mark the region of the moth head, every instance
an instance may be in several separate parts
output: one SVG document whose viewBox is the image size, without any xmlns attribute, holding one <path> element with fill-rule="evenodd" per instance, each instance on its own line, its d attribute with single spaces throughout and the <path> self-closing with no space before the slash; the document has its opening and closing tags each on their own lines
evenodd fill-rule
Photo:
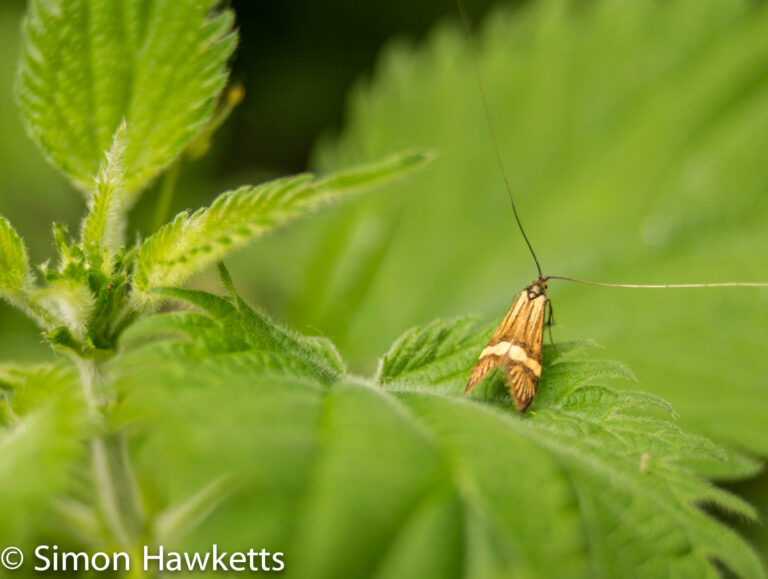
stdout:
<svg viewBox="0 0 768 579">
<path fill-rule="evenodd" d="M 546 282 L 546 278 L 540 277 L 531 284 L 526 288 L 529 299 L 534 299 L 538 297 L 546 294 L 547 285 Z"/>
</svg>

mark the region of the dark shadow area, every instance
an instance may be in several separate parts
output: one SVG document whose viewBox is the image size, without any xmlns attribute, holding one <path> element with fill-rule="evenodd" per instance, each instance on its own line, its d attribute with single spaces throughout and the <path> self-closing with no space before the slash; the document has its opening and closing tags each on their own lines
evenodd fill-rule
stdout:
<svg viewBox="0 0 768 579">
<path fill-rule="evenodd" d="M 248 0 L 233 0 L 231 4 L 236 11 L 241 39 L 233 69 L 233 78 L 246 86 L 247 98 L 233 115 L 226 154 L 218 168 L 221 173 L 228 173 L 255 164 L 274 174 L 294 173 L 305 169 L 310 150 L 318 134 L 328 130 L 337 132 L 342 122 L 346 96 L 353 81 L 373 71 L 380 48 L 391 38 L 400 37 L 418 40 L 437 22 L 446 17 L 458 18 L 457 6 L 453 0 L 431 0 L 416 2 L 405 0 L 362 2 L 351 0 L 272 2 Z M 465 0 L 466 9 L 476 23 L 494 2 L 490 0 Z"/>
</svg>

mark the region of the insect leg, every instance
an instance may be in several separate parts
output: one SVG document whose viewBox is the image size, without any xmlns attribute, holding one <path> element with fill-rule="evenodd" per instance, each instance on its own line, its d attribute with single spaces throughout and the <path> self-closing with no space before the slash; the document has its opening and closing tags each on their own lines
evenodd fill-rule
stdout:
<svg viewBox="0 0 768 579">
<path fill-rule="evenodd" d="M 547 299 L 546 304 L 548 311 L 547 325 L 550 326 L 555 325 L 555 323 L 552 304 L 550 299 Z"/>
<path fill-rule="evenodd" d="M 553 310 L 551 300 L 547 298 L 546 306 L 548 310 L 548 314 L 546 324 L 547 325 L 550 343 L 555 353 L 559 358 L 560 354 L 554 342 L 552 334 L 552 327 L 555 323 L 553 314 Z"/>
</svg>

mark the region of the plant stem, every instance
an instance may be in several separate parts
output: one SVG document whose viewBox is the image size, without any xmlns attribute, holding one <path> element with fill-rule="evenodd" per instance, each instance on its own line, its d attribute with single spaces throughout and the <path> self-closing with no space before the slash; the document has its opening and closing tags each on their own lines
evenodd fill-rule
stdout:
<svg viewBox="0 0 768 579">
<path fill-rule="evenodd" d="M 121 433 L 96 437 L 91 442 L 95 480 L 97 484 L 101 507 L 113 538 L 120 546 L 133 547 L 141 535 L 143 523 L 143 514 L 140 504 L 136 482 L 127 455 L 127 446 L 125 438 Z"/>
<path fill-rule="evenodd" d="M 123 547 L 135 547 L 142 534 L 144 526 L 144 515 L 139 491 L 127 451 L 127 440 L 122 433 L 104 432 L 95 436 L 91 441 L 92 463 L 100 508 L 114 542 Z M 103 391 L 103 377 L 97 363 L 93 360 L 81 359 L 78 362 L 84 392 L 92 412 L 99 422 L 104 423 L 106 409 L 106 398 Z"/>
<path fill-rule="evenodd" d="M 164 177 L 157 204 L 155 209 L 152 227 L 152 232 L 157 231 L 166 222 L 172 203 L 180 172 L 181 162 L 181 158 L 171 165 Z"/>
<path fill-rule="evenodd" d="M 94 411 L 103 412 L 106 405 L 106 398 L 103 389 L 103 378 L 95 361 L 77 357 L 75 360 L 77 364 L 83 389 L 84 395 L 89 406 Z"/>
</svg>

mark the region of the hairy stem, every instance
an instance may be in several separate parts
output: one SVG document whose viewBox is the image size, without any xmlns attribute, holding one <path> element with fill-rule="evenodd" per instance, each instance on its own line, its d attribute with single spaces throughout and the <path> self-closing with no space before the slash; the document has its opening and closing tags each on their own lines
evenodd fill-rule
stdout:
<svg viewBox="0 0 768 579">
<path fill-rule="evenodd" d="M 127 453 L 127 441 L 122 433 L 98 436 L 91 441 L 94 474 L 98 489 L 100 506 L 113 538 L 118 545 L 129 547 L 135 546 L 143 531 L 143 511 L 137 485 Z"/>
<path fill-rule="evenodd" d="M 97 491 L 99 505 L 113 541 L 122 547 L 135 547 L 144 530 L 144 514 L 139 490 L 128 455 L 126 437 L 121 433 L 102 432 L 90 441 L 91 448 L 94 479 Z M 91 410 L 99 421 L 103 422 L 107 408 L 106 399 L 103 389 L 103 376 L 97 363 L 92 360 L 79 359 L 78 363 L 83 389 Z"/>
<path fill-rule="evenodd" d="M 76 361 L 80 375 L 84 395 L 90 408 L 95 411 L 103 412 L 106 406 L 106 398 L 103 386 L 103 378 L 96 362 L 92 360 L 80 358 L 76 358 Z"/>
</svg>

